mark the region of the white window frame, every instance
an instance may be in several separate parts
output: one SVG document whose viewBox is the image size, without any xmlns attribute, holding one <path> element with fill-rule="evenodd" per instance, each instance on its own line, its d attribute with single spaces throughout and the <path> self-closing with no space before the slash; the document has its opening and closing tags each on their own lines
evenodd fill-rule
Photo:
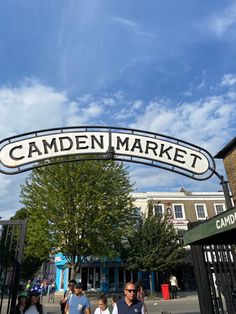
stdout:
<svg viewBox="0 0 236 314">
<path fill-rule="evenodd" d="M 206 220 L 208 217 L 208 213 L 206 208 L 206 204 L 202 203 L 196 203 L 198 204 L 194 204 L 195 208 L 195 212 L 196 214 L 197 220 Z M 205 215 L 205 217 L 199 217 L 198 215 L 197 206 L 203 206 L 204 211 Z"/>
<path fill-rule="evenodd" d="M 173 204 L 172 205 L 172 209 L 175 221 L 176 220 L 186 220 L 185 216 L 186 218 L 185 213 L 184 204 L 180 203 L 175 203 Z M 181 218 L 177 218 L 175 212 L 175 206 L 180 206 L 182 207 L 182 211 L 183 217 Z"/>
<path fill-rule="evenodd" d="M 216 208 L 217 205 L 222 205 L 223 207 L 223 212 L 226 211 L 226 207 L 224 203 L 214 203 L 214 206 L 215 214 L 218 215 Z"/>
<path fill-rule="evenodd" d="M 164 205 L 162 204 L 153 204 L 153 210 L 154 216 L 158 217 L 157 216 L 155 210 L 155 206 L 160 206 L 162 209 L 162 214 L 161 219 L 164 215 Z"/>
</svg>

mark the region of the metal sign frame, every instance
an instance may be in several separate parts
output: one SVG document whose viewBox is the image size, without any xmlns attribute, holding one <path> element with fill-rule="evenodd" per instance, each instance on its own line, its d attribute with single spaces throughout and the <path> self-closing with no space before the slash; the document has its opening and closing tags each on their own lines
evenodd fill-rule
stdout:
<svg viewBox="0 0 236 314">
<path fill-rule="evenodd" d="M 195 180 L 201 181 L 209 179 L 215 172 L 215 162 L 210 153 L 203 148 L 179 139 L 161 134 L 134 129 L 105 126 L 73 126 L 75 127 L 54 128 L 25 133 L 21 135 L 13 136 L 0 141 L 0 173 L 7 174 L 15 174 L 27 171 L 47 165 L 44 161 L 50 159 L 49 165 L 71 161 L 68 156 L 75 155 L 74 161 L 88 160 L 113 159 L 119 161 L 129 162 L 152 166 L 180 174 Z M 57 157 L 65 157 L 60 162 Z"/>
</svg>

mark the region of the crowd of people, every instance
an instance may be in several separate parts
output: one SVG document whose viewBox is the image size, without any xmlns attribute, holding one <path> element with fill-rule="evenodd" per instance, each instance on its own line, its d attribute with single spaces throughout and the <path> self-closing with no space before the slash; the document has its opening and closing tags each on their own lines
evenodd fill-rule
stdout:
<svg viewBox="0 0 236 314">
<path fill-rule="evenodd" d="M 131 281 L 125 284 L 123 297 L 115 295 L 112 296 L 110 305 L 105 294 L 99 295 L 97 307 L 94 312 L 94 314 L 126 314 L 131 313 L 144 314 L 148 313 L 144 300 L 144 292 L 141 280 L 136 284 Z M 46 279 L 41 282 L 37 282 L 33 284 L 29 281 L 26 286 L 24 294 L 21 294 L 18 298 L 18 303 L 16 307 L 16 314 L 45 314 L 44 308 L 40 301 L 44 296 L 54 294 L 56 287 L 54 282 L 48 282 Z M 60 303 L 61 314 L 91 314 L 91 305 L 88 297 L 83 292 L 83 285 L 80 281 L 77 284 L 76 280 L 69 280 L 68 288 L 64 293 Z M 170 285 L 172 298 L 177 298 L 177 290 L 179 289 L 177 279 L 174 275 L 170 275 Z"/>
<path fill-rule="evenodd" d="M 48 296 L 47 302 L 51 302 L 50 301 L 54 302 L 55 301 L 55 297 L 56 285 L 54 281 L 50 281 L 45 279 L 41 280 L 40 279 L 38 280 L 33 280 L 35 281 L 28 280 L 28 281 L 23 292 L 18 296 L 18 302 L 16 306 L 15 314 L 44 314 L 45 312 L 43 306 L 40 301 L 41 300 L 42 301 L 44 297 Z"/>
<path fill-rule="evenodd" d="M 138 314 L 147 314 L 147 310 L 144 303 L 144 293 L 140 282 L 136 285 L 132 282 L 128 282 L 125 286 L 124 293 L 123 297 L 116 296 L 112 296 L 112 303 L 108 305 L 108 300 L 105 295 L 101 295 L 98 300 L 98 307 L 95 309 L 94 314 L 124 314 L 134 312 Z M 91 314 L 91 307 L 89 299 L 83 293 L 83 283 L 78 283 L 74 280 L 70 280 L 67 291 L 66 290 L 61 301 L 61 314 Z"/>
<path fill-rule="evenodd" d="M 29 279 L 26 285 L 25 290 L 29 295 L 31 291 L 36 291 L 43 297 L 48 296 L 48 301 L 54 301 L 55 293 L 56 289 L 56 285 L 55 281 L 44 279 L 36 279 L 32 281 L 30 280 Z"/>
</svg>

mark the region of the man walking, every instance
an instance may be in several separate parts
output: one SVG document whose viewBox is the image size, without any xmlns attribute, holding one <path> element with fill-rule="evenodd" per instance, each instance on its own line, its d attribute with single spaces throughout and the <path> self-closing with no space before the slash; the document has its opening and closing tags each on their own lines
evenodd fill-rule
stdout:
<svg viewBox="0 0 236 314">
<path fill-rule="evenodd" d="M 89 300 L 83 293 L 83 284 L 78 282 L 75 288 L 75 293 L 70 296 L 67 300 L 66 309 L 65 307 L 65 312 L 71 314 L 91 314 L 91 308 Z"/>
<path fill-rule="evenodd" d="M 69 281 L 68 288 L 64 293 L 62 300 L 60 301 L 61 309 L 61 314 L 66 314 L 66 313 L 65 309 L 67 300 L 71 295 L 75 293 L 75 287 L 77 283 L 76 281 L 72 279 L 72 280 Z"/>
<path fill-rule="evenodd" d="M 132 282 L 127 282 L 125 286 L 124 293 L 124 297 L 117 301 L 114 306 L 113 309 L 112 314 L 126 314 L 130 313 L 143 314 L 145 313 L 144 308 L 144 303 L 136 299 L 136 293 L 135 284 Z"/>
</svg>

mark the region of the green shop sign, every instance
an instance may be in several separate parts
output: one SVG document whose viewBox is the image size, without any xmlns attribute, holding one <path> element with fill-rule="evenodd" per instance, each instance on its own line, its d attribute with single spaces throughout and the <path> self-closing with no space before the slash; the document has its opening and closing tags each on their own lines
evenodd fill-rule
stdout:
<svg viewBox="0 0 236 314">
<path fill-rule="evenodd" d="M 184 242 L 187 246 L 187 244 L 215 244 L 219 243 L 219 244 L 223 243 L 226 239 L 230 241 L 230 243 L 235 243 L 236 239 L 235 235 L 236 231 L 236 208 L 232 208 L 232 209 L 220 214 L 189 230 L 184 233 Z"/>
</svg>

